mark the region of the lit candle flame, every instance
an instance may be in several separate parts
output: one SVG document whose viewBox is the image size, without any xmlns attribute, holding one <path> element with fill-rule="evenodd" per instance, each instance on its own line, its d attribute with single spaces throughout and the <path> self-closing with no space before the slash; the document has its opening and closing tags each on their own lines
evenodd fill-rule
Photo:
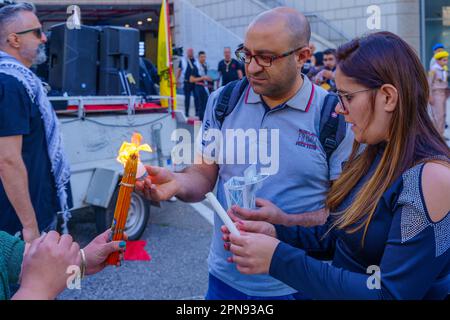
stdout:
<svg viewBox="0 0 450 320">
<path fill-rule="evenodd" d="M 131 155 L 136 154 L 139 156 L 139 152 L 142 151 L 148 152 L 152 152 L 152 151 L 151 147 L 147 144 L 145 144 L 141 145 L 142 137 L 142 135 L 138 133 L 134 133 L 132 137 L 131 142 L 124 142 L 121 147 L 118 154 L 117 161 L 124 165 L 124 166 Z"/>
</svg>

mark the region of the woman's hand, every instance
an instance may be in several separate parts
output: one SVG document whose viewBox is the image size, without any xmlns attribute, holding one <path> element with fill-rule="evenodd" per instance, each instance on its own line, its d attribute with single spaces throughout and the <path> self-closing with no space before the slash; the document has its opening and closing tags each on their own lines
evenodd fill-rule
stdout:
<svg viewBox="0 0 450 320">
<path fill-rule="evenodd" d="M 110 241 L 111 234 L 111 230 L 109 229 L 98 236 L 85 247 L 84 250 L 86 257 L 86 274 L 89 275 L 94 274 L 100 271 L 105 268 L 106 264 L 106 260 L 111 253 L 118 251 L 122 254 L 120 260 L 122 260 L 122 255 L 126 248 L 126 241 L 127 237 L 128 236 L 124 235 L 125 239 L 122 241 Z M 120 261 L 118 265 L 120 267 Z"/>
<path fill-rule="evenodd" d="M 234 255 L 227 260 L 233 262 L 237 264 L 237 269 L 244 274 L 255 274 L 268 273 L 273 253 L 279 242 L 276 238 L 276 231 L 274 226 L 268 222 L 260 221 L 242 221 L 229 210 L 228 214 L 235 223 L 241 234 L 240 236 L 233 236 L 225 225 L 220 228 L 223 234 L 222 238 L 225 242 L 224 246 L 225 250 L 231 251 Z"/>
<path fill-rule="evenodd" d="M 228 214 L 235 224 L 238 230 L 242 232 L 264 234 L 274 238 L 278 237 L 277 236 L 275 226 L 267 222 L 261 221 L 247 221 L 239 219 L 236 215 L 234 215 L 231 209 L 228 212 Z M 230 232 L 229 230 L 224 224 L 221 228 L 223 235 L 222 239 L 226 242 L 225 247 L 226 250 L 229 250 L 229 245 L 226 244 L 230 242 L 229 236 Z"/>
<path fill-rule="evenodd" d="M 235 205 L 231 209 L 235 215 L 244 220 L 263 221 L 268 222 L 272 224 L 276 224 L 285 225 L 288 219 L 288 215 L 270 201 L 258 198 L 257 197 L 256 202 L 257 210 L 245 209 Z"/>
<path fill-rule="evenodd" d="M 69 275 L 66 271 L 70 265 L 80 265 L 79 246 L 76 242 L 75 243 L 70 235 L 66 235 L 60 236 L 56 231 L 51 231 L 36 239 L 28 246 L 23 259 L 21 277 L 21 287 L 12 299 L 53 299 L 66 288 L 66 283 Z"/>
<path fill-rule="evenodd" d="M 230 237 L 230 250 L 233 256 L 228 258 L 229 263 L 235 263 L 239 272 L 243 274 L 268 274 L 269 272 L 273 255 L 280 241 L 272 237 L 266 235 L 253 233 L 245 233 L 239 236 L 231 234 Z"/>
<path fill-rule="evenodd" d="M 323 77 L 327 79 L 332 79 L 330 80 L 334 79 L 334 74 L 333 72 L 329 70 L 325 70 L 324 72 L 323 70 Z"/>
</svg>

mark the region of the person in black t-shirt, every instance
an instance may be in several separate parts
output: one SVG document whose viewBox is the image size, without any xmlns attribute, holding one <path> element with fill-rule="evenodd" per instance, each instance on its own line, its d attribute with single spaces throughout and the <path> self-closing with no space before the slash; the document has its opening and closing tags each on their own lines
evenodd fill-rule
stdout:
<svg viewBox="0 0 450 320">
<path fill-rule="evenodd" d="M 243 75 L 243 67 L 240 62 L 235 59 L 231 59 L 231 48 L 227 46 L 224 50 L 224 59 L 219 62 L 218 66 L 218 70 L 221 76 L 221 85 L 224 86 L 230 82 L 237 80 L 242 79 Z"/>
<path fill-rule="evenodd" d="M 38 225 L 36 229 L 43 230 L 55 222 L 56 214 L 58 207 L 55 185 L 51 171 L 51 167 L 48 153 L 43 121 L 38 106 L 31 101 L 22 84 L 14 77 L 0 73 L 0 146 L 8 146 L 8 152 L 0 156 L 1 161 L 16 160 L 9 166 L 5 162 L 0 167 L 5 170 L 0 175 L 1 180 L 0 185 L 0 229 L 13 235 L 22 229 L 23 222 L 21 222 L 16 212 L 20 210 L 27 211 L 34 211 Z M 15 189 L 16 184 L 25 187 L 19 191 Z M 17 179 L 11 177 L 16 175 Z"/>
<path fill-rule="evenodd" d="M 21 231 L 24 240 L 29 242 L 39 237 L 40 232 L 56 229 L 57 213 L 60 209 L 52 166 L 48 151 L 46 129 L 37 99 L 31 100 L 30 95 L 26 90 L 24 84 L 15 77 L 5 73 L 7 68 L 2 68 L 0 72 L 0 215 L 0 229 L 14 235 Z M 0 11 L 0 50 L 1 55 L 15 58 L 17 62 L 29 69 L 31 65 L 41 63 L 46 60 L 45 53 L 42 53 L 42 46 L 47 40 L 32 5 L 20 3 L 16 5 L 3 7 Z M 70 186 L 66 184 L 66 191 L 70 200 Z M 53 134 L 59 134 L 56 129 Z"/>
</svg>

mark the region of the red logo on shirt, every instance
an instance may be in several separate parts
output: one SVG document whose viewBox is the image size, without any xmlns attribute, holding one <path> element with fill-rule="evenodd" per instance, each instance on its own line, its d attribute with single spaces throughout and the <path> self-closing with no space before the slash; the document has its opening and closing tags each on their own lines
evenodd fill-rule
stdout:
<svg viewBox="0 0 450 320">
<path fill-rule="evenodd" d="M 317 150 L 318 148 L 317 144 L 318 138 L 315 134 L 305 130 L 301 129 L 299 129 L 299 136 L 296 145 L 299 146 L 309 149 L 313 150 Z"/>
</svg>

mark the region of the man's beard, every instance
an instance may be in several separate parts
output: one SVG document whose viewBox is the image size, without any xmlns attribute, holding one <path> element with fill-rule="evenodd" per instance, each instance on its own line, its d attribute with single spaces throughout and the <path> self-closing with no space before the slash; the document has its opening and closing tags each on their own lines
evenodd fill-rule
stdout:
<svg viewBox="0 0 450 320">
<path fill-rule="evenodd" d="M 39 65 L 47 61 L 46 49 L 45 44 L 40 44 L 36 51 L 36 55 L 35 56 L 32 60 L 32 64 L 35 65 Z"/>
</svg>

